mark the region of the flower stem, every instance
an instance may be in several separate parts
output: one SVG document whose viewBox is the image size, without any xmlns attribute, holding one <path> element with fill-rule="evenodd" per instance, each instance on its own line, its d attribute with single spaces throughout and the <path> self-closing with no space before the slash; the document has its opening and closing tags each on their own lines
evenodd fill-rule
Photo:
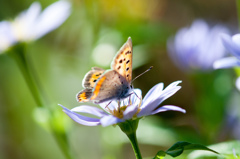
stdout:
<svg viewBox="0 0 240 159">
<path fill-rule="evenodd" d="M 142 159 L 141 153 L 139 148 L 136 136 L 136 133 L 131 134 L 127 135 L 130 141 L 136 157 L 136 159 Z"/>
<path fill-rule="evenodd" d="M 40 83 L 37 83 L 36 78 L 34 81 L 34 78 L 31 73 L 30 67 L 26 58 L 26 54 L 25 45 L 24 43 L 20 43 L 20 44 L 15 45 L 11 52 L 9 52 L 9 54 L 14 60 L 17 64 L 32 95 L 37 105 L 37 106 L 42 108 L 45 107 L 49 112 L 52 117 L 54 115 L 54 111 L 48 107 L 47 106 L 47 101 L 46 94 L 44 94 L 43 90 L 41 88 Z M 50 118 L 49 122 L 50 130 L 55 139 L 63 153 L 66 159 L 71 159 L 73 158 L 71 153 L 69 149 L 68 139 L 67 138 L 66 133 L 62 132 L 59 132 L 57 128 L 55 126 L 53 122 L 54 119 Z M 43 97 L 40 95 L 45 95 Z"/>
<path fill-rule="evenodd" d="M 27 62 L 25 56 L 25 44 L 19 44 L 14 47 L 12 52 L 9 53 L 12 58 L 14 59 L 18 66 L 31 93 L 38 107 L 43 107 L 44 104 L 43 103 L 41 99 L 41 97 L 36 84 L 35 84 L 33 79 L 30 73 L 29 66 L 28 68 Z"/>
<path fill-rule="evenodd" d="M 128 137 L 130 141 L 135 154 L 136 159 L 142 159 L 141 153 L 139 148 L 137 139 L 136 135 L 136 131 L 138 126 L 139 119 L 135 119 L 137 120 L 128 120 L 124 122 L 120 123 L 118 123 L 118 124 L 121 129 Z"/>
<path fill-rule="evenodd" d="M 240 0 L 236 0 L 237 6 L 237 13 L 238 19 L 239 29 L 240 31 Z"/>
</svg>

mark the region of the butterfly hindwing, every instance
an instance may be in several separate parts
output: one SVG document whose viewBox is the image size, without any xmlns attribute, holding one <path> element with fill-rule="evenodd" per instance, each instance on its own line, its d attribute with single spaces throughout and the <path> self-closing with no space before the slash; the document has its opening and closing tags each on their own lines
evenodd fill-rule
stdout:
<svg viewBox="0 0 240 159">
<path fill-rule="evenodd" d="M 86 102 L 90 101 L 90 99 L 92 95 L 92 89 L 85 89 L 81 91 L 77 94 L 77 96 L 76 97 L 78 102 Z"/>
<path fill-rule="evenodd" d="M 132 48 L 132 41 L 130 37 L 129 37 L 127 41 L 120 49 L 117 54 L 114 58 L 112 64 L 112 69 L 116 71 L 126 79 L 128 83 L 130 83 L 132 79 L 132 53 L 133 55 Z"/>
<path fill-rule="evenodd" d="M 118 99 L 126 97 L 130 87 L 128 83 L 125 78 L 116 71 L 115 70 L 111 70 L 109 71 L 105 71 L 107 72 L 103 74 L 97 82 L 94 88 L 92 97 L 90 98 L 96 103 L 101 103 L 110 100 L 114 99 Z"/>
<path fill-rule="evenodd" d="M 95 84 L 100 77 L 104 72 L 105 70 L 101 68 L 95 67 L 93 67 L 92 70 L 91 70 L 87 73 L 86 74 L 83 80 L 82 84 L 84 88 L 90 88 L 88 89 L 94 88 Z"/>
</svg>

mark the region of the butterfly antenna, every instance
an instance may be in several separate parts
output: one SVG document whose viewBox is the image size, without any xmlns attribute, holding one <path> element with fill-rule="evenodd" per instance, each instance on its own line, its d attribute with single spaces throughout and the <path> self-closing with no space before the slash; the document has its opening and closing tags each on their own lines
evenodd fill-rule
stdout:
<svg viewBox="0 0 240 159">
<path fill-rule="evenodd" d="M 149 66 L 151 67 L 145 71 L 134 78 L 131 82 L 131 85 L 135 79 L 136 81 L 136 79 L 144 74 L 149 71 L 153 68 L 153 66 Z"/>
</svg>

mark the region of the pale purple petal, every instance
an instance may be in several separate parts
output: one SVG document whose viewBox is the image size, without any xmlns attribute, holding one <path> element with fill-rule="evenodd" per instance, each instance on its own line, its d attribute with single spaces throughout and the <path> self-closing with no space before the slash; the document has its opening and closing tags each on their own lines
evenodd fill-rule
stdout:
<svg viewBox="0 0 240 159">
<path fill-rule="evenodd" d="M 150 114 L 152 115 L 160 112 L 171 111 L 178 111 L 184 113 L 186 113 L 186 110 L 176 106 L 170 105 L 166 105 L 164 106 L 163 106 L 155 110 Z"/>
<path fill-rule="evenodd" d="M 157 84 L 148 91 L 143 100 L 143 103 L 151 101 L 153 96 L 154 95 L 162 91 L 163 89 L 163 85 L 164 87 L 163 83 L 158 83 L 160 84 Z"/>
<path fill-rule="evenodd" d="M 29 9 L 19 14 L 12 23 L 12 28 L 14 32 L 14 36 L 15 35 L 17 40 L 20 41 L 25 41 L 32 40 L 34 35 L 35 28 L 35 24 L 39 15 L 41 11 L 41 6 L 39 2 L 34 2 L 29 8 Z"/>
<path fill-rule="evenodd" d="M 131 99 L 132 103 L 139 103 L 142 97 L 142 91 L 139 89 L 134 89 L 133 91 L 133 95 L 131 95 Z"/>
<path fill-rule="evenodd" d="M 35 27 L 36 32 L 35 33 L 36 38 L 39 38 L 51 31 L 57 28 L 69 17 L 71 10 L 71 6 L 69 2 L 68 1 L 60 0 L 62 1 L 58 1 L 47 7 L 42 13 L 38 19 Z"/>
<path fill-rule="evenodd" d="M 240 60 L 235 57 L 229 57 L 225 58 L 215 61 L 213 65 L 214 69 L 229 68 L 237 66 L 240 66 Z"/>
<path fill-rule="evenodd" d="M 111 125 L 119 123 L 119 122 L 123 122 L 124 121 L 114 116 L 110 115 L 106 116 L 105 116 L 100 119 L 100 121 L 101 125 L 105 127 Z"/>
<path fill-rule="evenodd" d="M 0 52 L 7 50 L 9 47 L 13 45 L 16 41 L 15 37 L 13 36 L 13 32 L 11 28 L 11 23 L 6 21 L 2 21 L 1 23 L 0 21 Z"/>
<path fill-rule="evenodd" d="M 138 105 L 139 104 L 135 103 L 134 104 L 127 107 L 123 114 L 124 121 L 125 120 L 131 119 L 134 115 L 135 115 L 138 110 Z"/>
<path fill-rule="evenodd" d="M 83 105 L 81 106 L 76 107 L 70 110 L 72 111 L 82 113 L 86 113 L 94 115 L 100 117 L 104 117 L 102 116 L 109 115 L 101 109 L 97 108 L 98 107 L 88 106 Z"/>
<path fill-rule="evenodd" d="M 116 109 L 118 107 L 118 103 L 114 100 L 113 101 L 109 101 L 101 103 L 99 103 L 99 105 L 102 109 L 107 110 L 109 109 L 112 110 Z"/>
<path fill-rule="evenodd" d="M 141 110 L 137 116 L 139 117 L 151 114 L 152 111 L 157 108 L 159 104 L 163 102 L 163 101 L 171 96 L 177 92 L 181 87 L 182 86 L 176 86 L 182 81 L 177 81 L 172 83 L 162 91 L 160 92 L 154 92 L 147 100 L 142 100 L 144 101 L 141 107 Z M 145 97 L 143 98 L 145 99 Z"/>
<path fill-rule="evenodd" d="M 227 50 L 229 50 L 231 54 L 238 58 L 240 61 L 240 46 L 239 39 L 240 34 L 237 34 L 232 37 L 232 39 L 229 35 L 225 34 L 222 34 L 221 37 L 222 37 L 222 41 Z"/>
<path fill-rule="evenodd" d="M 238 77 L 235 84 L 236 84 L 237 89 L 240 91 L 240 77 Z"/>
<path fill-rule="evenodd" d="M 74 112 L 71 111 L 65 107 L 59 104 L 64 110 L 63 110 L 71 119 L 80 124 L 88 126 L 95 126 L 100 125 L 100 119 L 94 118 L 83 116 Z"/>
</svg>

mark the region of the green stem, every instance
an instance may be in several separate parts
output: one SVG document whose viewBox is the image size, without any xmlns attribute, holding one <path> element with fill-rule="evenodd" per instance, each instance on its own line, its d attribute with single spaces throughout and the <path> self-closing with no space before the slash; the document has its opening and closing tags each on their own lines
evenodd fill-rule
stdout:
<svg viewBox="0 0 240 159">
<path fill-rule="evenodd" d="M 138 126 L 139 119 L 134 119 L 136 120 L 128 120 L 124 122 L 120 123 L 118 123 L 118 124 L 121 129 L 128 137 L 130 141 L 135 154 L 136 159 L 142 159 L 141 153 L 139 148 L 137 139 L 136 135 L 136 131 Z"/>
<path fill-rule="evenodd" d="M 26 53 L 25 49 L 25 45 L 26 44 L 22 43 L 15 46 L 14 45 L 13 51 L 8 54 L 15 60 L 15 61 L 20 69 L 20 70 L 33 97 L 38 107 L 44 107 L 44 105 L 49 112 L 51 116 L 52 117 L 54 116 L 54 112 L 48 107 L 46 107 L 47 104 L 44 104 L 42 97 L 40 94 L 41 92 L 38 90 L 41 90 L 42 92 L 42 94 L 45 95 L 42 90 L 39 88 L 41 88 L 40 83 L 36 84 L 36 79 L 35 81 L 33 76 L 32 76 L 30 68 L 27 61 L 25 53 Z M 63 153 L 66 159 L 71 159 L 73 158 L 70 152 L 68 144 L 68 140 L 66 134 L 67 133 L 59 132 L 56 127 L 55 129 L 54 121 L 53 123 L 54 119 L 55 118 L 51 118 L 49 122 L 50 130 Z M 45 103 L 46 103 L 46 99 L 45 98 Z"/>
<path fill-rule="evenodd" d="M 237 8 L 237 14 L 238 18 L 239 30 L 240 28 L 240 0 L 236 0 Z"/>
<path fill-rule="evenodd" d="M 29 67 L 27 66 L 27 62 L 25 56 L 25 48 L 24 44 L 18 44 L 20 45 L 16 45 L 13 50 L 15 51 L 9 53 L 12 58 L 14 59 L 18 66 L 23 76 L 30 91 L 38 107 L 43 107 L 43 103 L 41 99 L 41 97 L 37 88 L 37 85 L 35 84 L 33 79 L 30 73 Z"/>
<path fill-rule="evenodd" d="M 142 159 L 141 153 L 139 148 L 138 143 L 136 136 L 136 133 L 132 133 L 132 134 L 127 135 L 130 141 L 136 157 L 136 159 Z"/>
</svg>

